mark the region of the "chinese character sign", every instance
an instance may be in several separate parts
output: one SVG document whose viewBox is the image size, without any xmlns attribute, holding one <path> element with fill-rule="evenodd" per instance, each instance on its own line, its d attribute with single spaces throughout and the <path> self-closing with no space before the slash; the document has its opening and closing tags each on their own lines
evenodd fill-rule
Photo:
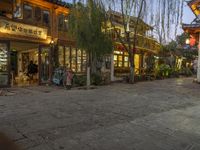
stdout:
<svg viewBox="0 0 200 150">
<path fill-rule="evenodd" d="M 45 28 L 38 27 L 24 24 L 10 21 L 4 20 L 5 19 L 0 19 L 0 33 L 7 33 L 7 34 L 23 36 L 29 37 L 42 39 L 46 39 L 47 37 L 47 29 Z"/>
</svg>

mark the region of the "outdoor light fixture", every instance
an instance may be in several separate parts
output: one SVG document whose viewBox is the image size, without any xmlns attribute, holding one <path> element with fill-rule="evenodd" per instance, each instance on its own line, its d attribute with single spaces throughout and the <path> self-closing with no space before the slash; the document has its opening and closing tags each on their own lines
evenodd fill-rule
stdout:
<svg viewBox="0 0 200 150">
<path fill-rule="evenodd" d="M 52 44 L 53 46 L 54 42 L 52 39 L 50 43 L 51 44 Z"/>
<path fill-rule="evenodd" d="M 185 42 L 188 46 L 190 43 L 190 39 L 188 37 Z"/>
</svg>

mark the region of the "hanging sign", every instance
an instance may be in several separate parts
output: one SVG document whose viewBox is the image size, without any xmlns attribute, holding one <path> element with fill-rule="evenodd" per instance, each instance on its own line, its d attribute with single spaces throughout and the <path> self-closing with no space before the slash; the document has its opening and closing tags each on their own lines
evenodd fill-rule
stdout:
<svg viewBox="0 0 200 150">
<path fill-rule="evenodd" d="M 43 39 L 47 39 L 47 29 L 45 28 L 38 27 L 15 22 L 2 19 L 0 19 L 0 33 L 4 33 L 12 35 L 16 35 L 29 37 Z"/>
</svg>

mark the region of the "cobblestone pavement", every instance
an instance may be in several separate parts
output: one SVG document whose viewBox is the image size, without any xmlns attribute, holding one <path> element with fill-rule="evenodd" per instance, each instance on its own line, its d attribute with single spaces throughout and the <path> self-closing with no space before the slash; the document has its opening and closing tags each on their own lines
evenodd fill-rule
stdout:
<svg viewBox="0 0 200 150">
<path fill-rule="evenodd" d="M 10 89 L 16 94 L 9 96 L 0 96 L 0 131 L 5 133 L 11 137 L 23 150 L 200 150 L 200 85 L 193 83 L 191 78 L 181 78 L 179 79 L 171 79 L 149 82 L 143 82 L 132 85 L 120 83 L 116 83 L 108 86 L 104 86 L 91 90 L 75 90 L 67 91 L 61 88 L 43 87 L 33 87 Z"/>
</svg>

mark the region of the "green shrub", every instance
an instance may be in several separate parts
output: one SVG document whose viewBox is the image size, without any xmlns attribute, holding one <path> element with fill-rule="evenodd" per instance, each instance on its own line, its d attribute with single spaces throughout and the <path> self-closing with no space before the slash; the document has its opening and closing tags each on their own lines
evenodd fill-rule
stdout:
<svg viewBox="0 0 200 150">
<path fill-rule="evenodd" d="M 190 68 L 183 68 L 180 70 L 180 74 L 183 75 L 187 76 L 188 77 L 193 75 L 192 70 L 191 72 Z"/>
<path fill-rule="evenodd" d="M 73 84 L 75 84 L 77 86 L 85 86 L 87 81 L 87 77 L 84 75 L 78 75 L 80 76 L 74 75 L 73 80 Z"/>
<path fill-rule="evenodd" d="M 92 74 L 91 77 L 91 84 L 96 85 L 100 85 L 102 83 L 102 79 L 100 75 L 96 74 Z"/>
</svg>

